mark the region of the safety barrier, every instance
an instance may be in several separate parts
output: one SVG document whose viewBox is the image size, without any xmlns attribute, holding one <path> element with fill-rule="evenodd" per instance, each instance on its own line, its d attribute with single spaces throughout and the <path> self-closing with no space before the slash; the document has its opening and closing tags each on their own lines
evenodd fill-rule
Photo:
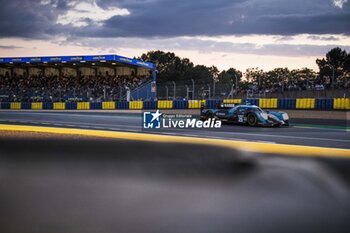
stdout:
<svg viewBox="0 0 350 233">
<path fill-rule="evenodd" d="M 77 102 L 67 102 L 65 106 L 66 108 L 66 110 L 76 110 L 77 108 Z"/>
<path fill-rule="evenodd" d="M 296 99 L 278 99 L 278 109 L 295 109 L 296 107 Z"/>
<path fill-rule="evenodd" d="M 189 105 L 188 101 L 184 100 L 174 100 L 173 103 L 173 109 L 187 109 L 189 108 L 188 104 Z"/>
<path fill-rule="evenodd" d="M 224 103 L 233 104 L 239 104 L 243 101 L 240 99 L 224 99 L 223 101 Z"/>
<path fill-rule="evenodd" d="M 125 102 L 117 102 L 116 104 L 116 108 L 119 109 L 129 109 L 129 102 L 123 101 Z"/>
<path fill-rule="evenodd" d="M 90 102 L 77 102 L 77 109 L 80 110 L 89 110 L 90 108 Z"/>
<path fill-rule="evenodd" d="M 47 110 L 51 110 L 54 109 L 54 103 L 50 102 L 44 102 L 43 105 L 43 109 Z"/>
<path fill-rule="evenodd" d="M 137 110 L 146 109 L 198 109 L 202 106 L 209 108 L 214 108 L 223 103 L 237 104 L 242 103 L 247 103 L 258 106 L 264 109 L 304 109 L 327 110 L 350 110 L 350 98 L 319 99 L 309 98 L 287 99 L 263 99 L 228 99 L 220 100 L 216 99 L 208 100 L 173 100 L 145 101 L 115 102 L 111 101 L 107 102 L 35 102 L 32 103 L 28 102 L 4 102 L 0 103 L 0 109 L 9 109 L 18 110 L 22 109 L 43 110 L 48 110 L 52 109 L 57 110 L 72 110 L 117 109 L 133 109 Z"/>
<path fill-rule="evenodd" d="M 4 102 L 6 103 L 1 103 L 0 106 L 1 109 L 10 109 L 11 104 L 9 103 L 8 103 Z"/>
<path fill-rule="evenodd" d="M 112 101 L 108 101 L 110 102 L 102 102 L 102 109 L 116 109 L 116 103 Z"/>
<path fill-rule="evenodd" d="M 207 100 L 206 103 L 206 108 L 215 108 L 221 104 L 222 104 L 223 101 L 221 100 Z"/>
<path fill-rule="evenodd" d="M 129 109 L 143 109 L 143 101 L 130 101 L 129 105 Z"/>
<path fill-rule="evenodd" d="M 41 102 L 35 102 L 31 103 L 31 109 L 36 110 L 42 110 L 43 108 L 43 103 Z"/>
<path fill-rule="evenodd" d="M 296 108 L 299 109 L 315 109 L 315 99 L 311 98 L 302 98 L 300 99 L 296 99 Z"/>
<path fill-rule="evenodd" d="M 242 102 L 243 103 L 254 105 L 259 106 L 259 99 L 243 99 Z"/>
<path fill-rule="evenodd" d="M 173 107 L 173 101 L 161 100 L 159 100 L 158 103 L 158 108 L 161 109 L 172 109 Z"/>
<path fill-rule="evenodd" d="M 350 108 L 350 99 L 348 98 L 335 98 L 334 101 L 334 109 L 342 109 L 349 110 Z"/>
<path fill-rule="evenodd" d="M 144 101 L 143 104 L 143 108 L 146 109 L 157 109 L 158 107 L 158 102 L 156 101 Z"/>
<path fill-rule="evenodd" d="M 277 98 L 273 98 L 275 99 L 260 99 L 259 102 L 259 107 L 262 108 L 277 108 L 278 106 L 278 102 Z"/>
<path fill-rule="evenodd" d="M 201 108 L 202 104 L 203 105 L 205 106 L 206 104 L 206 100 L 188 100 L 188 108 L 191 109 L 197 109 Z"/>
<path fill-rule="evenodd" d="M 26 102 L 22 102 L 21 105 L 21 109 L 29 109 L 30 110 L 32 106 L 31 107 L 31 103 Z"/>
<path fill-rule="evenodd" d="M 91 102 L 90 105 L 90 109 L 95 110 L 102 109 L 102 107 L 103 103 L 101 102 Z M 115 104 L 114 105 L 115 107 Z"/>
<path fill-rule="evenodd" d="M 14 102 L 10 103 L 10 109 L 21 109 L 21 103 L 19 102 Z"/>
<path fill-rule="evenodd" d="M 63 102 L 57 102 L 53 103 L 53 109 L 56 110 L 64 110 L 65 108 L 65 103 Z"/>
<path fill-rule="evenodd" d="M 333 102 L 334 102 L 333 99 L 316 99 L 315 105 L 315 109 L 322 110 L 332 110 L 334 105 Z"/>
</svg>

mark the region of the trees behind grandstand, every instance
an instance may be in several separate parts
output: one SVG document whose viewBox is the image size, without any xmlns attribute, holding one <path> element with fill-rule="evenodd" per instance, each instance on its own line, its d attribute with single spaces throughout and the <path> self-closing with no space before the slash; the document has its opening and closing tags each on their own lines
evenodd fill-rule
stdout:
<svg viewBox="0 0 350 233">
<path fill-rule="evenodd" d="M 194 68 L 194 64 L 190 60 L 186 58 L 181 58 L 170 52 L 156 51 L 151 51 L 141 55 L 140 59 L 147 61 L 151 61 L 157 65 L 157 77 L 159 82 L 174 81 L 184 80 L 187 79 Z"/>
<path fill-rule="evenodd" d="M 315 60 L 319 68 L 319 76 L 324 80 L 328 78 L 329 78 L 332 84 L 336 84 L 340 81 L 344 81 L 350 78 L 350 54 L 338 47 L 331 49 L 328 53 L 327 53 L 325 58 Z"/>
<path fill-rule="evenodd" d="M 177 56 L 171 52 L 165 52 L 157 50 L 157 51 L 151 51 L 145 54 L 142 54 L 139 59 L 152 62 L 157 65 L 157 79 L 158 83 L 163 83 L 171 81 L 187 81 L 192 79 L 199 84 L 210 83 L 214 81 L 220 83 L 235 82 L 236 76 L 240 82 L 243 73 L 233 68 L 226 71 L 219 72 L 218 68 L 214 66 L 209 67 L 202 65 L 195 65 L 187 58 L 181 58 Z"/>
<path fill-rule="evenodd" d="M 202 65 L 195 65 L 187 58 L 180 58 L 171 52 L 155 51 L 151 51 L 141 56 L 142 60 L 153 62 L 157 64 L 157 81 L 160 85 L 173 82 L 191 85 L 191 81 L 194 80 L 196 84 L 211 85 L 215 84 L 229 91 L 233 88 L 237 86 L 241 89 L 249 89 L 253 87 L 260 90 L 269 89 L 273 91 L 297 90 L 316 89 L 318 84 L 326 87 L 349 87 L 350 83 L 350 53 L 337 47 L 332 49 L 326 54 L 325 58 L 317 59 L 316 62 L 319 68 L 319 73 L 313 70 L 308 68 L 295 69 L 291 70 L 287 68 L 276 68 L 270 71 L 265 71 L 258 68 L 249 68 L 243 73 L 235 68 L 231 68 L 220 72 L 215 66 L 209 67 Z"/>
</svg>

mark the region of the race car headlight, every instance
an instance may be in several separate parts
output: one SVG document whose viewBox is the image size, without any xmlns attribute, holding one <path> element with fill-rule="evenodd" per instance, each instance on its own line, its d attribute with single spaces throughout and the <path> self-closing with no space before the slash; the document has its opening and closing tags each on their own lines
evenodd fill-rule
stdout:
<svg viewBox="0 0 350 233">
<path fill-rule="evenodd" d="M 263 112 L 264 113 L 259 114 L 261 115 L 263 119 L 268 120 L 268 114 Z"/>
<path fill-rule="evenodd" d="M 288 114 L 284 113 L 282 114 L 283 120 L 288 120 L 289 118 Z"/>
</svg>

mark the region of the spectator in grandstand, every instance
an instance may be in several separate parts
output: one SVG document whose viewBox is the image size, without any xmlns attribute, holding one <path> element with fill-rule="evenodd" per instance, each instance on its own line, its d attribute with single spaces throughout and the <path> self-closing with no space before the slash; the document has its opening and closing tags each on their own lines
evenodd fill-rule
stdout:
<svg viewBox="0 0 350 233">
<path fill-rule="evenodd" d="M 127 87 L 133 89 L 143 84 L 144 82 L 149 80 L 145 76 L 139 77 L 135 76 L 119 75 L 113 76 L 106 73 L 106 75 L 101 75 L 101 73 L 96 76 L 79 74 L 74 76 L 61 75 L 60 77 L 56 75 L 29 75 L 25 73 L 21 75 L 14 73 L 11 75 L 8 72 L 4 75 L 0 75 L 0 101 L 64 101 L 66 96 L 85 96 L 94 100 L 109 99 L 118 99 L 125 94 L 125 88 Z"/>
</svg>

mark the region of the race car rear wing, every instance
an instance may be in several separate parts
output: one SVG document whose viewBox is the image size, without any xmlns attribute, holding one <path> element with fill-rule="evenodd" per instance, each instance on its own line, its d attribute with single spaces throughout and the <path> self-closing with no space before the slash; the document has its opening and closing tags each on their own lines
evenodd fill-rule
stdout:
<svg viewBox="0 0 350 233">
<path fill-rule="evenodd" d="M 228 103 L 220 103 L 222 104 L 218 104 L 214 107 L 217 109 L 229 109 L 234 107 L 238 104 Z M 205 103 L 202 103 L 201 107 L 201 111 L 202 110 L 206 108 L 204 104 Z"/>
<path fill-rule="evenodd" d="M 219 108 L 223 109 L 232 108 L 236 106 L 236 104 L 230 103 L 221 103 Z"/>
</svg>

